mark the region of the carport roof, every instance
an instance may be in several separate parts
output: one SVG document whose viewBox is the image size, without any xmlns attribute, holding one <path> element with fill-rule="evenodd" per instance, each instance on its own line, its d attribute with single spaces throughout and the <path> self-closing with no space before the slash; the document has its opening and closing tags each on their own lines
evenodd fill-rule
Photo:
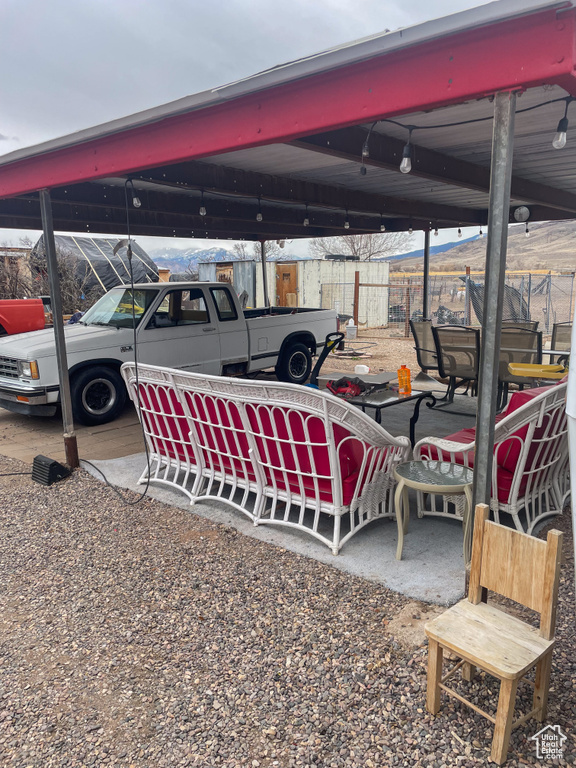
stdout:
<svg viewBox="0 0 576 768">
<path fill-rule="evenodd" d="M 563 151 L 554 150 L 550 143 L 571 96 L 576 96 L 576 13 L 572 2 L 537 2 L 506 0 L 409 28 L 380 34 L 265 71 L 247 79 L 1 157 L 0 166 L 0 227 L 41 228 L 37 190 L 50 187 L 55 229 L 119 234 L 125 231 L 125 182 L 130 177 L 143 206 L 130 212 L 132 234 L 206 238 L 265 239 L 324 236 L 433 227 L 483 225 L 487 219 L 492 127 L 491 95 L 500 90 L 519 91 L 511 213 L 520 204 L 530 207 L 530 220 L 576 218 L 576 141 L 569 141 Z M 408 175 L 398 172 L 403 150 L 411 132 L 412 170 Z M 366 142 L 370 156 L 361 157 Z"/>
</svg>

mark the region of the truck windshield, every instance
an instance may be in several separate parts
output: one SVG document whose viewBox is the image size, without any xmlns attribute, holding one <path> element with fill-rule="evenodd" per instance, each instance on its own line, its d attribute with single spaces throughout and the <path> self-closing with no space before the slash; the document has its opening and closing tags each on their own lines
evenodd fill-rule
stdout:
<svg viewBox="0 0 576 768">
<path fill-rule="evenodd" d="M 100 325 L 118 327 L 132 327 L 133 320 L 132 311 L 132 292 L 127 289 L 123 291 L 114 290 L 102 297 L 82 318 L 80 322 L 85 325 Z M 134 290 L 134 313 L 137 326 L 158 292 L 147 290 Z"/>
</svg>

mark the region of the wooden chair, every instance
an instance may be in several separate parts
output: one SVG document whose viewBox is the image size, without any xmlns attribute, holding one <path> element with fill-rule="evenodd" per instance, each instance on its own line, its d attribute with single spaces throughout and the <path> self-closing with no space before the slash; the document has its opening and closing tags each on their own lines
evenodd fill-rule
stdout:
<svg viewBox="0 0 576 768">
<path fill-rule="evenodd" d="M 532 717 L 541 723 L 546 717 L 561 559 L 562 534 L 555 530 L 549 532 L 546 542 L 489 521 L 488 505 L 477 505 L 468 598 L 464 599 L 424 626 L 429 642 L 427 699 L 426 707 L 434 716 L 439 712 L 441 691 L 445 691 L 495 724 L 491 758 L 499 766 L 506 760 L 511 730 Z M 500 691 L 496 716 L 492 716 L 444 684 L 461 666 L 465 680 L 472 680 L 476 666 L 500 680 Z M 540 614 L 539 630 L 495 606 L 481 601 L 483 587 L 524 605 Z M 535 671 L 533 710 L 513 722 L 517 685 L 533 667 Z M 446 676 L 442 676 L 443 653 L 445 648 L 461 659 Z"/>
</svg>

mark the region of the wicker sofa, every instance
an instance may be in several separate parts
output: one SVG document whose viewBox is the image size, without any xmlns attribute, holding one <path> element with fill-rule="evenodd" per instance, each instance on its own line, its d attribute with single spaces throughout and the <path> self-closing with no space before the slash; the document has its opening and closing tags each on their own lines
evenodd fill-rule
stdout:
<svg viewBox="0 0 576 768">
<path fill-rule="evenodd" d="M 150 476 L 147 467 L 139 481 L 168 485 L 186 494 L 192 503 L 215 498 L 245 513 L 255 524 L 280 525 L 304 531 L 330 547 L 335 555 L 353 535 L 375 518 L 395 516 L 393 498 L 393 467 L 409 458 L 411 449 L 408 437 L 393 437 L 360 410 L 326 392 L 291 384 L 237 379 L 183 372 L 149 365 L 138 365 L 138 389 L 134 364 L 124 364 L 122 374 L 142 422 L 150 458 Z"/>
<path fill-rule="evenodd" d="M 531 534 L 539 521 L 561 512 L 567 491 L 568 461 L 567 423 L 565 408 L 567 383 L 561 382 L 556 385 L 530 389 L 514 393 L 504 412 L 497 417 L 492 470 L 492 483 L 491 510 L 498 523 L 500 513 L 510 514 L 517 529 Z M 467 428 L 442 439 L 427 437 L 418 442 L 414 449 L 414 457 L 446 460 L 474 468 L 475 428 Z M 418 494 L 418 516 L 430 515 L 454 517 L 454 513 L 440 497 Z"/>
</svg>

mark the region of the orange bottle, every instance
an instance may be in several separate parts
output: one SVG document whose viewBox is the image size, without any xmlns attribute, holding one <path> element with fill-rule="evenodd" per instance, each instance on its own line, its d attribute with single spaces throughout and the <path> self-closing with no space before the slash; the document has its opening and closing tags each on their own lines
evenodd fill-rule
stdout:
<svg viewBox="0 0 576 768">
<path fill-rule="evenodd" d="M 398 376 L 398 389 L 399 395 L 410 395 L 412 390 L 411 385 L 411 376 L 410 369 L 408 369 L 406 365 L 401 365 L 400 369 L 397 370 Z"/>
</svg>

